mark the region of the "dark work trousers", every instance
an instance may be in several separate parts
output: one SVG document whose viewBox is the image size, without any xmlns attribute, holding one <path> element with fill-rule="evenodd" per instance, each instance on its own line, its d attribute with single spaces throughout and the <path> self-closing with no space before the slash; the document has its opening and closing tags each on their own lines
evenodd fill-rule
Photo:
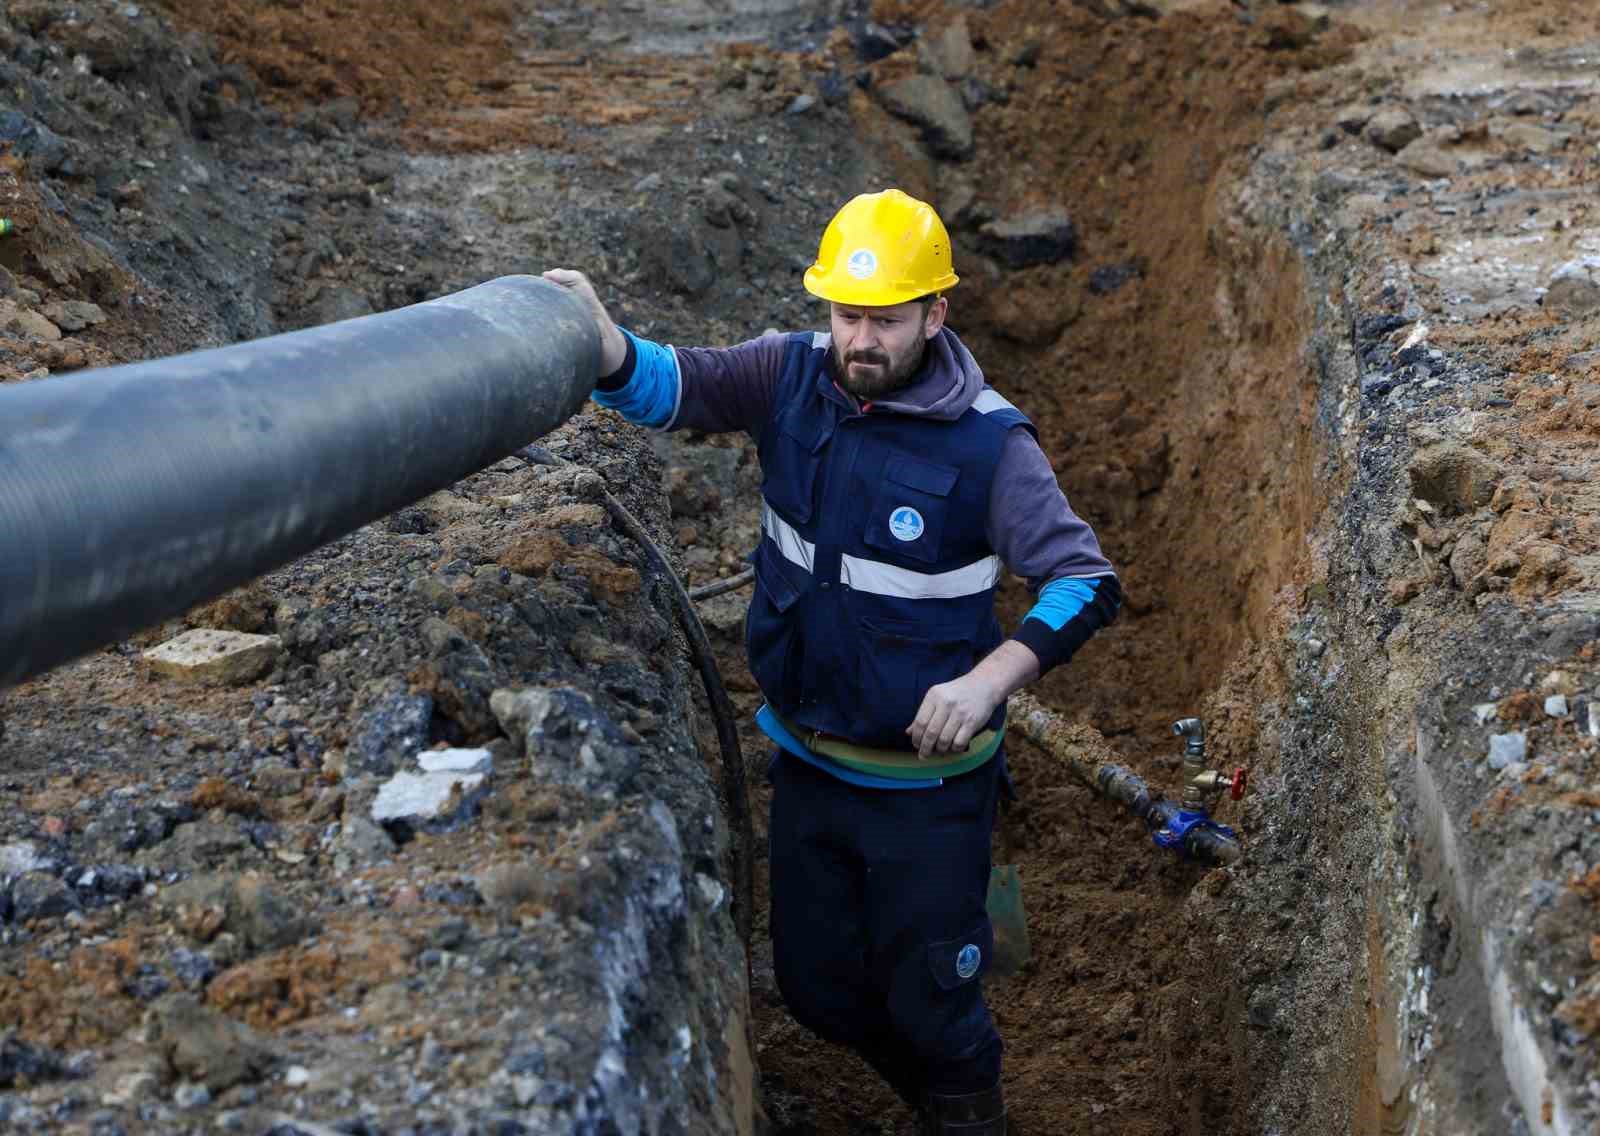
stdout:
<svg viewBox="0 0 1600 1136">
<path fill-rule="evenodd" d="M 774 790 L 770 820 L 771 926 L 777 984 L 795 1019 L 821 1037 L 857 1050 L 908 1103 L 919 1104 L 925 1093 L 962 1094 L 986 1090 L 999 1082 L 1003 1045 L 981 993 L 980 979 L 988 968 L 994 939 L 986 910 L 991 838 L 1004 755 L 930 790 L 887 790 L 856 787 L 780 751 L 769 768 Z"/>
</svg>

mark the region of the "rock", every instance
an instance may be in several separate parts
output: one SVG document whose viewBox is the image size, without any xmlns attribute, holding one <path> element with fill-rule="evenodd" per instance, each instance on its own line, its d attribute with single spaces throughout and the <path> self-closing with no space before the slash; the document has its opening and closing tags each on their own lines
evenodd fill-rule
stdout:
<svg viewBox="0 0 1600 1136">
<path fill-rule="evenodd" d="M 33 842 L 21 841 L 0 846 L 0 876 L 10 877 L 33 871 L 47 870 L 53 866 L 53 860 L 41 854 Z"/>
<path fill-rule="evenodd" d="M 814 108 L 817 102 L 816 96 L 807 93 L 803 93 L 794 97 L 786 108 L 786 113 L 792 115 L 804 114 Z"/>
<path fill-rule="evenodd" d="M 277 636 L 251 634 L 233 631 L 196 628 L 143 653 L 143 658 L 152 672 L 182 681 L 216 685 L 236 685 L 252 681 L 269 671 L 279 658 L 282 644 Z"/>
<path fill-rule="evenodd" d="M 1547 716 L 1555 718 L 1567 717 L 1569 710 L 1569 705 L 1566 696 L 1561 694 L 1555 694 L 1546 698 L 1544 702 L 1544 711 Z"/>
<path fill-rule="evenodd" d="M 1494 702 L 1475 704 L 1472 708 L 1476 722 L 1480 726 L 1484 726 L 1498 715 L 1498 704 Z"/>
<path fill-rule="evenodd" d="M 375 702 L 362 713 L 353 731 L 354 741 L 347 755 L 347 767 L 353 771 L 386 776 L 393 774 L 400 764 L 427 747 L 434 704 L 431 695 L 411 693 L 401 679 L 388 680 Z"/>
<path fill-rule="evenodd" d="M 934 156 L 959 160 L 970 156 L 973 151 L 973 130 L 970 116 L 958 92 L 942 79 L 934 75 L 917 74 L 884 84 L 877 89 L 879 98 L 889 111 L 921 128 L 925 142 Z"/>
<path fill-rule="evenodd" d="M 268 798 L 279 798 L 292 796 L 300 792 L 304 786 L 304 775 L 298 770 L 277 762 L 268 762 L 256 769 L 253 775 L 253 787 L 262 795 Z"/>
<path fill-rule="evenodd" d="M 508 912 L 525 903 L 548 903 L 555 891 L 560 878 L 547 868 L 529 860 L 494 865 L 476 876 L 473 882 L 488 905 Z"/>
<path fill-rule="evenodd" d="M 1600 738 L 1600 691 L 1597 691 L 1591 698 L 1588 705 L 1588 731 L 1590 736 L 1594 738 Z"/>
<path fill-rule="evenodd" d="M 1445 150 L 1442 144 L 1430 137 L 1419 137 L 1408 144 L 1396 154 L 1396 162 L 1402 167 L 1427 178 L 1443 178 L 1455 175 L 1458 171 L 1457 159 Z"/>
<path fill-rule="evenodd" d="M 1475 449 L 1462 443 L 1442 442 L 1424 447 L 1414 454 L 1408 469 L 1413 496 L 1425 500 L 1447 516 L 1468 512 L 1489 503 L 1502 473 L 1501 466 Z"/>
<path fill-rule="evenodd" d="M 179 1109 L 190 1110 L 202 1107 L 211 1102 L 211 1093 L 205 1085 L 185 1081 L 179 1084 L 173 1092 L 173 1102 Z"/>
<path fill-rule="evenodd" d="M 53 918 L 81 909 L 81 903 L 73 890 L 61 880 L 45 872 L 33 871 L 23 873 L 11 885 L 11 900 L 14 921 L 24 923 L 34 919 Z"/>
<path fill-rule="evenodd" d="M 1459 588 L 1467 589 L 1470 583 L 1484 571 L 1487 563 L 1487 544 L 1484 537 L 1474 528 L 1462 533 L 1451 552 L 1448 563 L 1454 581 Z"/>
<path fill-rule="evenodd" d="M 482 799 L 488 793 L 488 778 L 483 774 L 400 772 L 381 787 L 371 807 L 371 818 L 380 825 L 399 827 L 406 830 L 419 828 L 429 831 L 448 830 L 475 817 Z"/>
<path fill-rule="evenodd" d="M 174 949 L 169 957 L 169 964 L 174 974 L 185 986 L 196 989 L 204 987 L 217 973 L 217 968 L 210 956 L 202 952 L 180 947 Z"/>
<path fill-rule="evenodd" d="M 265 1043 L 248 1027 L 203 1006 L 190 994 L 172 994 L 159 999 L 151 1009 L 146 1031 L 149 1041 L 162 1054 L 174 1073 L 191 1081 L 203 1084 L 214 1094 L 242 1083 L 259 1079 L 271 1065 L 271 1054 Z"/>
<path fill-rule="evenodd" d="M 1567 143 L 1566 137 L 1548 129 L 1531 123 L 1514 123 L 1504 127 L 1499 133 L 1502 140 L 1514 150 L 1537 155 L 1549 154 L 1565 147 Z"/>
<path fill-rule="evenodd" d="M 1565 317 L 1583 316 L 1600 308 L 1600 256 L 1589 255 L 1563 263 L 1552 276 L 1543 300 L 1545 308 Z"/>
<path fill-rule="evenodd" d="M 59 327 L 63 332 L 74 333 L 104 322 L 107 318 L 105 312 L 98 305 L 91 302 L 76 300 L 51 303 L 41 309 L 42 314 Z"/>
<path fill-rule="evenodd" d="M 456 593 L 445 581 L 435 576 L 422 576 L 411 581 L 407 588 L 408 592 L 417 598 L 430 609 L 441 614 L 456 606 L 459 601 Z"/>
<path fill-rule="evenodd" d="M 52 1050 L 17 1039 L 10 1030 L 0 1036 L 0 1088 L 20 1088 L 58 1079 L 64 1075 L 64 1064 L 60 1056 Z"/>
<path fill-rule="evenodd" d="M 11 153 L 27 160 L 38 172 L 52 173 L 61 168 L 70 155 L 66 141 L 44 125 L 13 109 L 0 110 L 0 144 L 9 143 Z"/>
<path fill-rule="evenodd" d="M 312 931 L 313 923 L 281 892 L 254 874 L 239 875 L 210 873 L 195 876 L 163 891 L 160 898 L 161 906 L 173 911 L 185 908 L 194 913 L 207 909 L 221 914 L 207 926 L 212 932 L 225 930 L 233 934 L 252 952 L 281 949 L 298 943 Z"/>
<path fill-rule="evenodd" d="M 639 755 L 617 726 L 582 692 L 568 687 L 494 691 L 489 704 L 507 737 L 528 760 L 531 775 L 608 799 L 630 787 L 639 767 Z"/>
<path fill-rule="evenodd" d="M 443 750 L 425 752 L 419 755 L 418 764 L 424 773 L 476 773 L 491 774 L 493 767 L 493 756 L 490 750 L 481 748 L 471 749 L 452 748 Z"/>
<path fill-rule="evenodd" d="M 1392 153 L 1397 153 L 1423 134 L 1422 129 L 1410 112 L 1403 107 L 1388 107 L 1377 112 L 1368 121 L 1364 135 L 1376 145 Z"/>
<path fill-rule="evenodd" d="M 1091 272 L 1088 283 L 1089 292 L 1096 295 L 1108 295 L 1117 290 L 1130 280 L 1141 277 L 1143 272 L 1139 262 L 1129 261 L 1103 266 L 1095 269 Z"/>
<path fill-rule="evenodd" d="M 1078 237 L 1074 223 L 1063 211 L 1033 213 L 1015 218 L 992 221 L 979 228 L 981 251 L 1014 269 L 1066 260 L 1075 257 Z"/>
<path fill-rule="evenodd" d="M 337 856 L 348 859 L 353 866 L 363 866 L 389 858 L 395 850 L 395 843 L 386 831 L 378 824 L 364 816 L 354 814 L 345 816 L 335 848 Z"/>
<path fill-rule="evenodd" d="M 1488 763 L 1491 769 L 1498 771 L 1513 763 L 1525 761 L 1527 753 L 1527 743 L 1526 734 L 1522 732 L 1491 736 L 1489 746 Z"/>
<path fill-rule="evenodd" d="M 301 1065 L 291 1065 L 284 1071 L 284 1086 L 291 1088 L 299 1088 L 308 1085 L 312 1079 L 312 1075 L 309 1069 Z"/>
<path fill-rule="evenodd" d="M 1359 134 L 1371 119 L 1373 113 L 1371 107 L 1364 104 L 1351 104 L 1337 112 L 1334 120 L 1336 125 L 1345 132 L 1351 134 Z"/>
<path fill-rule="evenodd" d="M 58 342 L 62 337 L 61 330 L 43 315 L 19 305 L 16 301 L 5 299 L 0 301 L 0 331 L 19 337 L 30 337 L 50 342 Z"/>
<path fill-rule="evenodd" d="M 925 69 L 947 80 L 962 79 L 970 74 L 975 62 L 975 54 L 968 25 L 965 16 L 958 16 L 938 34 L 919 40 L 919 57 Z"/>
</svg>

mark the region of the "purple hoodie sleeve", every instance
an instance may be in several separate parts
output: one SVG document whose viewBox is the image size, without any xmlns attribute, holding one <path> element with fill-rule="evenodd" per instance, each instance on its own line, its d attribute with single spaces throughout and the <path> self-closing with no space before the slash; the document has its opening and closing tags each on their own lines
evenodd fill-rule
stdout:
<svg viewBox="0 0 1600 1136">
<path fill-rule="evenodd" d="M 991 487 L 988 532 L 990 544 L 1010 570 L 1025 579 L 1031 592 L 1046 594 L 1024 619 L 1012 637 L 1027 646 L 1039 657 L 1042 673 L 1066 661 L 1096 631 L 1114 619 L 1120 606 L 1120 585 L 1090 526 L 1074 513 L 1059 486 L 1049 462 L 1029 431 L 1018 427 L 1010 431 Z"/>
</svg>

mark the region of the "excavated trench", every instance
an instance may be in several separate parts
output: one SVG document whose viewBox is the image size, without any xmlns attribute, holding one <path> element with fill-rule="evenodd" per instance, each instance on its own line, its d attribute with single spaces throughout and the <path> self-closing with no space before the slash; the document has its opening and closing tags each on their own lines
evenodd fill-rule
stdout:
<svg viewBox="0 0 1600 1136">
<path fill-rule="evenodd" d="M 1067 97 L 1066 126 L 1036 131 L 1028 102 L 1008 108 L 996 146 L 1012 159 L 983 173 L 984 199 L 1020 207 L 1045 199 L 1067 203 L 1081 230 L 1074 263 L 1006 271 L 982 258 L 982 237 L 970 230 L 955 239 L 968 284 L 954 293 L 952 318 L 997 387 L 1032 415 L 1070 501 L 1092 522 L 1126 586 L 1123 619 L 1035 689 L 1048 706 L 1096 725 L 1151 784 L 1178 794 L 1178 754 L 1170 722 L 1197 713 L 1211 731 L 1214 765 L 1243 766 L 1271 793 L 1283 788 L 1278 763 L 1291 681 L 1280 648 L 1310 578 L 1319 455 L 1310 312 L 1297 256 L 1282 236 L 1239 217 L 1245 155 L 1259 132 L 1259 90 L 1249 62 L 1234 72 L 1204 66 L 1208 52 L 1226 51 L 1181 23 L 1143 30 L 1139 47 L 1111 36 L 1079 49 L 1102 60 Z M 1311 863 L 1210 872 L 1154 848 L 1141 824 L 1086 791 L 1025 741 L 1009 746 L 1021 799 L 1000 824 L 994 859 L 1020 868 L 1034 957 L 1022 975 L 991 987 L 990 999 L 1008 1047 L 1007 1084 L 1015 1118 L 1026 1132 L 1200 1133 L 1257 1131 L 1262 1092 L 1286 1092 L 1310 1132 L 1351 1106 L 1356 1052 L 1323 1071 L 1324 1086 L 1277 1084 L 1286 1063 L 1273 1030 L 1259 1030 L 1277 970 L 1248 945 L 1254 936 L 1327 935 L 1295 915 L 1273 916 L 1232 894 L 1243 877 L 1292 910 Z M 868 1072 L 793 1027 L 758 978 L 760 1064 L 778 1131 L 857 1132 L 860 1118 L 896 1114 L 893 1099 Z M 961 182 L 906 160 L 905 180 L 947 200 Z M 1222 804 L 1220 818 L 1259 838 L 1263 808 Z M 897 145 L 895 123 L 867 115 L 868 145 Z M 1014 622 L 1031 601 L 1017 580 L 1004 592 L 1003 614 Z M 1318 1014 L 1345 1014 L 1335 982 Z"/>
</svg>

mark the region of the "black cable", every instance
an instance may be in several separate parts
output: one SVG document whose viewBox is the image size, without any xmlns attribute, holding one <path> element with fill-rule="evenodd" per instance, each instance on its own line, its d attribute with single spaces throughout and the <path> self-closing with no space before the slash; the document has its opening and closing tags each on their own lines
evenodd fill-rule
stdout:
<svg viewBox="0 0 1600 1136">
<path fill-rule="evenodd" d="M 735 854 L 735 924 L 749 959 L 753 912 L 753 824 L 748 800 L 743 757 L 736 726 L 736 716 L 712 652 L 711 645 L 688 592 L 667 559 L 642 525 L 604 486 L 604 481 L 595 473 L 604 506 L 623 531 L 641 545 L 670 584 L 680 624 L 688 641 L 690 654 L 700 674 L 715 721 L 721 755 L 723 790 L 738 845 Z M 531 445 L 518 452 L 518 456 L 532 465 L 577 465 L 539 445 Z"/>
</svg>

